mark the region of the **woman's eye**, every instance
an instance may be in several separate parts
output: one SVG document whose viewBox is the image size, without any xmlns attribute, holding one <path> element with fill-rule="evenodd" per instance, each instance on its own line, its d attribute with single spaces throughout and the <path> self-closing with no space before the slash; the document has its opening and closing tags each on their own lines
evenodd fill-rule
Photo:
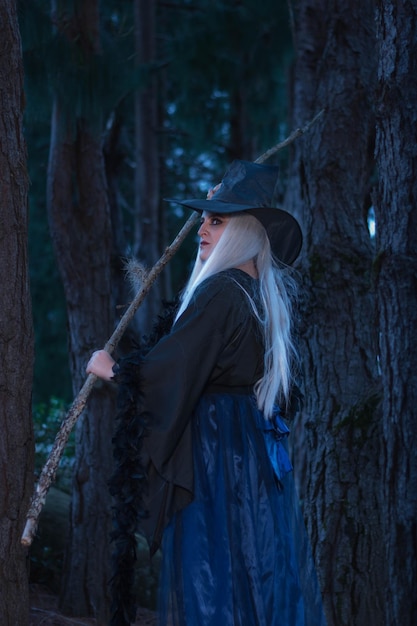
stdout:
<svg viewBox="0 0 417 626">
<path fill-rule="evenodd" d="M 213 226 L 222 225 L 224 221 L 221 217 L 217 216 L 211 216 L 213 217 L 201 218 L 200 223 L 200 227 L 206 224 L 209 226 Z"/>
</svg>

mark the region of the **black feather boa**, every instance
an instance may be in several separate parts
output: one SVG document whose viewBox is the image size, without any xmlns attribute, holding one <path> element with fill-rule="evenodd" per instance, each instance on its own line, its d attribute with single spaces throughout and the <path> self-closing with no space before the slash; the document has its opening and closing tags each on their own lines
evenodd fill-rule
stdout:
<svg viewBox="0 0 417 626">
<path fill-rule="evenodd" d="M 137 350 L 120 361 L 120 369 L 114 379 L 118 384 L 117 428 L 113 438 L 115 470 L 109 482 L 110 493 L 113 497 L 113 530 L 110 537 L 114 545 L 112 557 L 112 578 L 110 582 L 112 599 L 110 626 L 128 626 L 135 621 L 136 612 L 135 575 L 135 565 L 137 558 L 136 534 L 139 528 L 140 520 L 148 515 L 143 503 L 143 498 L 148 488 L 146 464 L 141 456 L 142 443 L 148 429 L 148 417 L 142 405 L 141 382 L 141 363 L 148 350 L 164 335 L 171 329 L 177 305 L 170 305 L 165 308 L 164 314 L 159 317 L 151 335 Z"/>
</svg>

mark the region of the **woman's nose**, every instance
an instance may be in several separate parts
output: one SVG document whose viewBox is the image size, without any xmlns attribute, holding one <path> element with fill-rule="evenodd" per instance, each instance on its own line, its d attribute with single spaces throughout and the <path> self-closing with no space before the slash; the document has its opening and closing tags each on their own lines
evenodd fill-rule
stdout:
<svg viewBox="0 0 417 626">
<path fill-rule="evenodd" d="M 197 234 L 201 237 L 202 235 L 204 231 L 205 233 L 205 222 L 202 222 L 199 228 Z"/>
</svg>

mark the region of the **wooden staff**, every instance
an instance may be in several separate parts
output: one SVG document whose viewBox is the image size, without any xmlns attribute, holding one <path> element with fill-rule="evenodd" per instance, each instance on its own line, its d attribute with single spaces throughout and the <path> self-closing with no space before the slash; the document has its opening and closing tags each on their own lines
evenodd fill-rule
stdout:
<svg viewBox="0 0 417 626">
<path fill-rule="evenodd" d="M 89 374 L 85 382 L 71 406 L 63 421 L 57 434 L 52 448 L 38 480 L 27 515 L 26 524 L 22 535 L 21 542 L 24 547 L 29 547 L 32 543 L 36 532 L 39 516 L 45 502 L 48 491 L 55 478 L 60 461 L 71 431 L 83 410 L 97 378 L 96 374 Z M 189 218 L 173 241 L 147 275 L 140 289 L 125 312 L 115 330 L 104 348 L 109 354 L 113 352 L 124 333 L 127 327 L 161 271 L 175 254 L 183 241 L 200 217 L 197 213 L 193 213 Z M 306 132 L 317 119 L 324 113 L 322 109 L 313 119 L 302 128 L 296 129 L 288 138 L 272 147 L 262 155 L 256 159 L 255 163 L 262 163 L 276 152 L 292 143 L 297 138 Z"/>
<path fill-rule="evenodd" d="M 95 374 L 90 373 L 66 415 L 57 434 L 51 451 L 40 475 L 27 516 L 27 520 L 21 540 L 22 545 L 26 547 L 30 546 L 35 535 L 39 516 L 46 499 L 49 488 L 54 481 L 60 460 L 72 429 L 85 406 L 97 378 Z M 198 213 L 193 213 L 189 218 L 173 241 L 147 275 L 141 287 L 122 317 L 118 325 L 104 348 L 109 354 L 113 352 L 124 333 L 127 327 L 161 271 L 174 255 L 187 235 L 198 220 Z"/>
<path fill-rule="evenodd" d="M 293 131 L 286 139 L 272 147 L 255 160 L 255 163 L 262 163 L 269 158 L 278 151 L 289 145 L 295 141 L 299 137 L 309 130 L 312 125 L 325 113 L 325 109 L 321 109 L 314 117 L 314 118 L 304 125 L 304 126 Z"/>
</svg>

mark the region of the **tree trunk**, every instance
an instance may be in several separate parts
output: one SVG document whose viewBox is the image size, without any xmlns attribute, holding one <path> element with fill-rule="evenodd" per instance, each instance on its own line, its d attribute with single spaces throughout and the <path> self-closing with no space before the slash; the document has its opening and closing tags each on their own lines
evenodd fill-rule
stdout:
<svg viewBox="0 0 417 626">
<path fill-rule="evenodd" d="M 386 592 L 387 597 L 385 623 L 408 626 L 417 623 L 417 454 L 416 408 L 417 404 L 417 156 L 416 144 L 417 104 L 417 10 L 414 3 L 397 0 L 383 0 L 378 3 L 377 19 L 379 51 L 376 154 L 380 178 L 375 206 L 377 246 L 377 277 L 380 335 L 380 365 L 384 394 L 382 407 L 384 433 L 382 455 L 383 468 L 382 479 L 383 506 L 381 512 L 385 532 L 386 558 L 389 576 Z"/>
<path fill-rule="evenodd" d="M 71 120 L 63 112 L 62 102 L 56 96 L 53 111 L 50 151 L 48 168 L 47 197 L 50 226 L 66 297 L 69 324 L 71 368 L 73 380 L 74 394 L 78 392 L 85 377 L 86 363 L 93 350 L 104 346 L 113 329 L 110 262 L 111 236 L 110 215 L 106 186 L 103 152 L 99 134 L 100 120 L 96 118 L 93 123 L 80 116 Z M 109 598 L 107 586 L 110 576 L 110 554 L 109 535 L 111 528 L 111 502 L 107 486 L 112 466 L 111 438 L 113 430 L 114 394 L 108 385 L 98 385 L 89 400 L 88 407 L 78 422 L 76 432 L 76 457 L 70 519 L 70 536 L 65 558 L 60 605 L 64 612 L 71 615 L 95 617 L 99 623 L 105 623 L 109 614 Z M 79 7 L 80 12 L 64 18 L 57 12 L 54 16 L 58 29 L 65 23 L 65 33 L 77 39 L 84 62 L 89 63 L 93 55 L 99 54 L 98 3 L 91 0 Z"/>
<path fill-rule="evenodd" d="M 135 177 L 134 182 L 135 196 L 135 254 L 148 269 L 153 266 L 160 256 L 160 226 L 159 209 L 160 203 L 159 176 L 158 112 L 157 83 L 155 69 L 151 64 L 156 64 L 155 21 L 156 4 L 155 0 L 134 0 L 136 64 L 146 74 L 145 85 L 135 93 Z M 153 287 L 145 302 L 136 315 L 139 333 L 148 333 L 161 306 L 159 280 Z"/>
<path fill-rule="evenodd" d="M 2 47 L 0 58 L 0 253 L 0 367 L 1 373 L 0 390 L 0 612 L 2 624 L 18 624 L 24 626 L 29 622 L 29 593 L 26 555 L 20 542 L 33 485 L 34 447 L 31 414 L 31 402 L 34 347 L 28 272 L 27 243 L 28 218 L 27 209 L 28 177 L 26 167 L 26 148 L 23 136 L 23 74 L 21 44 L 17 17 L 16 4 L 13 0 L 6 0 L 0 4 L 0 39 Z"/>
<path fill-rule="evenodd" d="M 254 160 L 259 155 L 254 155 L 253 143 L 254 137 L 250 132 L 250 126 L 248 122 L 247 107 L 246 81 L 242 76 L 242 79 L 236 87 L 231 91 L 230 98 L 230 107 L 231 111 L 230 122 L 230 140 L 228 148 L 228 161 L 230 162 L 236 159 Z"/>
<path fill-rule="evenodd" d="M 329 626 L 383 624 L 382 606 L 386 588 L 383 557 L 384 546 L 378 509 L 380 475 L 379 456 L 381 425 L 379 404 L 380 392 L 376 353 L 375 309 L 371 275 L 373 250 L 367 226 L 374 122 L 372 104 L 375 61 L 372 3 L 301 0 L 298 6 L 296 30 L 296 59 L 292 126 L 300 126 L 325 106 L 326 112 L 304 137 L 294 144 L 291 175 L 286 207 L 301 219 L 304 232 L 304 245 L 300 269 L 303 278 L 301 344 L 305 400 L 303 412 L 295 430 L 300 487 L 305 515 L 323 591 L 325 608 Z"/>
</svg>

